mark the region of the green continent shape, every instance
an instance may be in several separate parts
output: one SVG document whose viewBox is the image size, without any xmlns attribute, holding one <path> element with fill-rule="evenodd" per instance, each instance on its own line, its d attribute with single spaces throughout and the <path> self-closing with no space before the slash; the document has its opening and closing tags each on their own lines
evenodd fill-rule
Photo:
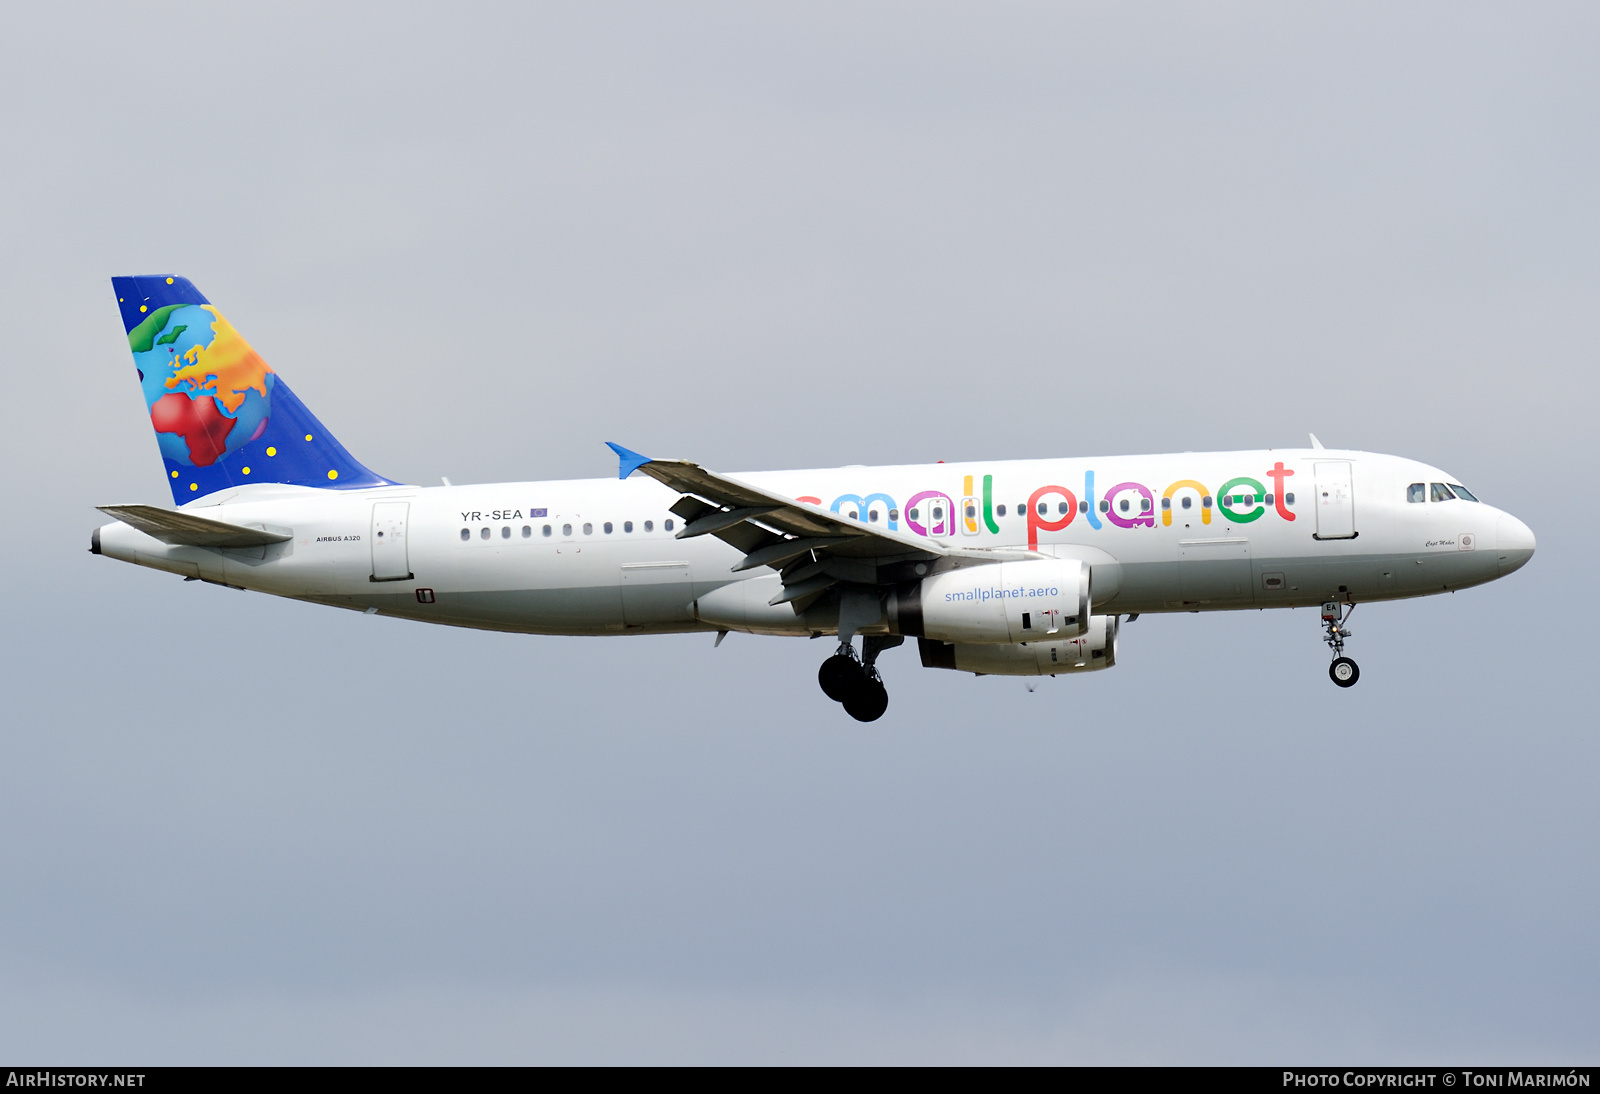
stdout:
<svg viewBox="0 0 1600 1094">
<path fill-rule="evenodd" d="M 155 345 L 166 345 L 174 343 L 181 334 L 187 329 L 187 325 L 179 325 L 155 341 Z"/>
<path fill-rule="evenodd" d="M 162 307 L 151 313 L 128 333 L 130 347 L 134 353 L 148 352 L 153 346 L 155 337 L 161 330 L 172 313 L 185 305 L 177 304 Z"/>
</svg>

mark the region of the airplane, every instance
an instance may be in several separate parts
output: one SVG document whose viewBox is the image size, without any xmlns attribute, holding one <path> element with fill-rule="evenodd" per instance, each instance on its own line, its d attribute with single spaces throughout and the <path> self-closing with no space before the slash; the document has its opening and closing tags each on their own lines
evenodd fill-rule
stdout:
<svg viewBox="0 0 1600 1094">
<path fill-rule="evenodd" d="M 889 705 L 878 656 L 915 637 L 922 666 L 984 675 L 1055 676 L 1113 668 L 1122 624 L 1149 613 L 1316 607 L 1335 685 L 1353 687 L 1360 669 L 1344 650 L 1355 605 L 1449 592 L 1501 578 L 1528 563 L 1537 541 L 1521 519 L 1481 501 L 1451 474 L 1407 458 L 1322 447 L 1233 452 L 969 462 L 720 474 L 684 459 L 654 459 L 607 441 L 619 461 L 617 478 L 423 487 L 376 475 L 347 451 L 190 281 L 172 274 L 111 279 L 175 505 L 99 505 L 114 520 L 92 531 L 92 553 L 206 582 L 364 612 L 462 627 L 557 636 L 709 632 L 838 639 L 817 675 L 823 692 L 859 722 L 878 720 Z"/>
</svg>

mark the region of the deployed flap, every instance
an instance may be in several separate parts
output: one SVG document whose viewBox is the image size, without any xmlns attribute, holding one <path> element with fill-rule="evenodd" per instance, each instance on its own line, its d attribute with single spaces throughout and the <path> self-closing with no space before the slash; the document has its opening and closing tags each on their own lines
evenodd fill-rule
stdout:
<svg viewBox="0 0 1600 1094">
<path fill-rule="evenodd" d="M 984 563 L 1045 557 L 1029 550 L 963 548 L 849 517 L 700 467 L 689 460 L 654 460 L 612 444 L 621 461 L 620 472 L 623 477 L 637 470 L 687 496 L 671 509 L 686 521 L 679 538 L 711 534 L 746 552 L 735 572 L 765 565 L 784 573 L 785 591 L 777 599 L 794 602 L 838 583 L 883 584 L 906 579 L 896 564 L 939 559 L 965 559 Z"/>
<path fill-rule="evenodd" d="M 293 538 L 292 532 L 268 530 L 237 525 L 186 512 L 171 510 L 149 505 L 133 504 L 96 507 L 101 511 L 167 544 L 227 548 L 255 547 L 287 541 Z"/>
<path fill-rule="evenodd" d="M 639 471 L 682 493 L 696 495 L 717 508 L 690 520 L 678 534 L 679 539 L 714 533 L 749 520 L 774 531 L 769 540 L 775 545 L 782 537 L 828 538 L 834 541 L 827 548 L 831 554 L 857 557 L 904 556 L 941 557 L 951 550 L 940 542 L 841 516 L 818 505 L 800 501 L 705 469 L 687 460 L 650 460 L 636 466 Z"/>
</svg>

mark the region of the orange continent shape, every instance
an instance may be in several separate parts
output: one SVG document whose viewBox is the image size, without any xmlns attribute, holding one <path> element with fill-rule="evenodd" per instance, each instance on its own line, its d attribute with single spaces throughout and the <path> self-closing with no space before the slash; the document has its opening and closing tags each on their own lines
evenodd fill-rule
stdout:
<svg viewBox="0 0 1600 1094">
<path fill-rule="evenodd" d="M 208 345 L 192 347 L 182 355 L 185 363 L 166 382 L 166 388 L 175 389 L 181 383 L 186 384 L 191 395 L 202 393 L 213 395 L 230 413 L 237 413 L 251 389 L 257 391 L 263 398 L 267 397 L 265 378 L 272 370 L 213 305 L 200 305 L 215 317 L 211 325 L 213 338 Z"/>
</svg>

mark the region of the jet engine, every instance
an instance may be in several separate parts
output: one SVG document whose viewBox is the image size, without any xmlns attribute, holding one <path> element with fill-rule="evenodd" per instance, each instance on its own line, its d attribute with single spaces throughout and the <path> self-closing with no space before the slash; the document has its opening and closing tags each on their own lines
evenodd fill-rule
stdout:
<svg viewBox="0 0 1600 1094">
<path fill-rule="evenodd" d="M 890 593 L 886 603 L 889 627 L 893 633 L 954 643 L 988 643 L 1051 642 L 1084 635 L 1090 626 L 1090 567 L 1077 559 L 1042 559 L 962 567 L 925 577 L 913 585 L 897 588 Z"/>
<path fill-rule="evenodd" d="M 919 637 L 919 650 L 924 667 L 951 669 L 982 675 L 1036 676 L 1091 671 L 1108 668 L 1115 664 L 1120 616 L 1093 616 L 1085 634 L 1074 638 L 1012 644 L 978 643 L 950 643 Z"/>
</svg>

